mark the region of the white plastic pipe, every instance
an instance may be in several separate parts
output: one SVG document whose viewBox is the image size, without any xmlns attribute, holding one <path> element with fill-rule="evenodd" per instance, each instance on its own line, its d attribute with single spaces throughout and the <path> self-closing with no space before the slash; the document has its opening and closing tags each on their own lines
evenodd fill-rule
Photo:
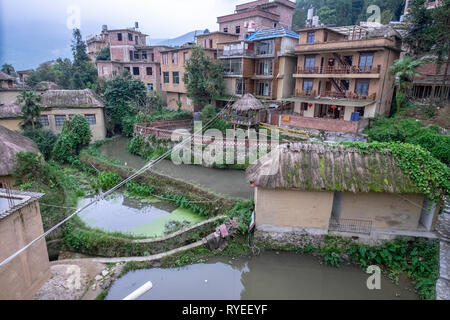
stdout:
<svg viewBox="0 0 450 320">
<path fill-rule="evenodd" d="M 152 289 L 152 282 L 149 281 L 126 297 L 122 300 L 136 300 L 139 298 L 151 289 Z"/>
</svg>

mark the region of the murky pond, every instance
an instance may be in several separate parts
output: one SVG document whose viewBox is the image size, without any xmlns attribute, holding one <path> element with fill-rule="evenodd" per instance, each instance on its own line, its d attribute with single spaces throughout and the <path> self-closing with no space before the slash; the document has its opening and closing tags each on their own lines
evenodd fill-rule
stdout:
<svg viewBox="0 0 450 320">
<path fill-rule="evenodd" d="M 235 197 L 244 198 L 248 199 L 252 197 L 254 191 L 246 182 L 245 175 L 245 171 L 241 170 L 227 170 L 210 168 L 194 165 L 175 165 L 169 160 L 163 160 L 153 168 L 154 171 L 204 187 L 218 193 Z M 140 168 L 146 163 L 145 159 L 138 156 L 131 155 L 127 150 L 127 145 L 128 139 L 123 137 L 119 137 L 114 139 L 110 142 L 100 147 L 100 151 L 107 156 L 113 158 L 120 160 L 122 164 L 135 168 Z"/>
<path fill-rule="evenodd" d="M 195 224 L 204 220 L 203 218 L 186 209 L 178 208 L 170 203 L 164 202 L 154 198 L 149 198 L 144 201 L 137 200 L 126 197 L 120 191 L 112 195 L 83 211 L 79 216 L 89 227 L 98 228 L 110 232 L 118 232 L 127 233 L 135 236 L 158 237 L 164 235 L 165 226 L 169 221 L 187 222 Z M 93 199 L 86 198 L 79 201 L 78 207 L 82 207 Z"/>
<path fill-rule="evenodd" d="M 381 290 L 368 290 L 366 283 L 369 276 L 356 266 L 344 265 L 338 268 L 321 265 L 314 256 L 286 253 L 264 252 L 260 255 L 250 258 L 242 258 L 234 260 L 219 258 L 203 263 L 188 266 L 180 268 L 164 269 L 159 268 L 134 271 L 117 280 L 112 286 L 106 299 L 111 300 L 122 299 L 148 281 L 153 282 L 153 288 L 140 298 L 144 300 L 182 300 L 186 299 L 199 300 L 216 300 L 220 299 L 243 300 L 269 299 L 274 300 L 282 299 L 290 300 L 327 299 L 360 299 L 364 300 L 379 299 L 418 299 L 417 295 L 411 291 L 412 287 L 409 283 L 397 286 L 384 276 L 381 281 Z"/>
</svg>

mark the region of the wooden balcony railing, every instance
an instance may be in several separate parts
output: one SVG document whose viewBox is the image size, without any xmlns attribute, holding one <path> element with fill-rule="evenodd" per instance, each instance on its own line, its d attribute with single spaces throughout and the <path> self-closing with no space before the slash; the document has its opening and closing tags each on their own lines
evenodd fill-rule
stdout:
<svg viewBox="0 0 450 320">
<path fill-rule="evenodd" d="M 361 68 L 356 66 L 336 67 L 328 67 L 330 66 L 322 67 L 313 67 L 309 68 L 297 67 L 297 73 L 300 74 L 379 74 L 381 71 L 381 64 L 376 67 L 365 67 Z"/>
<path fill-rule="evenodd" d="M 353 92 L 346 91 L 344 92 L 326 91 L 322 91 L 317 96 L 316 91 L 310 91 L 296 90 L 295 95 L 299 97 L 311 97 L 316 98 L 323 97 L 340 99 L 344 99 L 367 100 L 375 100 L 376 96 L 376 93 L 375 93 L 368 95 L 361 94 L 357 94 Z"/>
</svg>

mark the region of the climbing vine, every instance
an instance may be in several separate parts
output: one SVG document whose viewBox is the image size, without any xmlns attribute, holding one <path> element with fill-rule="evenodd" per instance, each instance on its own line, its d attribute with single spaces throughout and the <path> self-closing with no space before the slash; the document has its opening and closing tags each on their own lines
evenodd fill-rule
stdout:
<svg viewBox="0 0 450 320">
<path fill-rule="evenodd" d="M 424 193 L 432 201 L 438 201 L 442 196 L 450 193 L 450 168 L 432 156 L 430 152 L 425 150 L 420 146 L 395 142 L 375 142 L 371 143 L 355 142 L 343 142 L 344 145 L 356 148 L 362 154 L 369 154 L 377 151 L 384 154 L 391 153 L 395 158 L 397 164 L 405 174 L 409 176 L 416 185 L 420 192 Z"/>
</svg>

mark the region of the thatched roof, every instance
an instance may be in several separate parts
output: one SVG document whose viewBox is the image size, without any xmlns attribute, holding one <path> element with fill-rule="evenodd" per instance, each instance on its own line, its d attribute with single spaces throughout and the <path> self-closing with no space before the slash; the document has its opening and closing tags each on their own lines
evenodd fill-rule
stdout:
<svg viewBox="0 0 450 320">
<path fill-rule="evenodd" d="M 88 89 L 82 90 L 51 90 L 45 91 L 42 95 L 41 105 L 46 108 L 103 108 L 104 106 L 103 102 L 96 96 L 92 90 Z"/>
<path fill-rule="evenodd" d="M 0 104 L 0 119 L 17 118 L 19 118 L 21 115 L 21 111 L 22 107 L 20 105 L 16 104 Z"/>
<path fill-rule="evenodd" d="M 45 90 L 57 90 L 61 89 L 56 83 L 48 81 L 42 81 L 38 83 L 34 86 L 35 91 L 36 90 L 40 90 L 38 91 Z"/>
<path fill-rule="evenodd" d="M 15 79 L 15 78 L 1 71 L 0 72 L 0 80 L 10 80 L 14 81 Z"/>
<path fill-rule="evenodd" d="M 247 169 L 247 181 L 260 187 L 272 189 L 295 189 L 317 191 L 377 192 L 402 193 L 420 193 L 414 182 L 397 166 L 396 161 L 391 153 L 382 153 L 375 151 L 370 154 L 362 154 L 355 148 L 338 145 L 329 145 L 306 143 L 282 145 L 278 148 L 279 152 L 274 151 L 263 157 Z M 274 168 L 272 175 L 267 175 L 270 168 Z"/>
<path fill-rule="evenodd" d="M 28 151 L 32 152 L 39 153 L 39 150 L 37 146 L 32 140 L 17 133 L 7 129 L 0 125 L 0 176 L 10 175 L 16 162 L 16 153 L 23 151 Z"/>
<path fill-rule="evenodd" d="M 393 37 L 402 38 L 399 32 L 391 26 L 389 25 L 384 25 L 381 27 L 370 29 L 369 30 L 367 36 L 369 38 L 388 37 Z"/>
<path fill-rule="evenodd" d="M 234 110 L 240 111 L 244 111 L 255 110 L 265 109 L 265 106 L 256 98 L 251 94 L 245 94 L 244 96 L 233 104 L 231 108 Z"/>
</svg>

